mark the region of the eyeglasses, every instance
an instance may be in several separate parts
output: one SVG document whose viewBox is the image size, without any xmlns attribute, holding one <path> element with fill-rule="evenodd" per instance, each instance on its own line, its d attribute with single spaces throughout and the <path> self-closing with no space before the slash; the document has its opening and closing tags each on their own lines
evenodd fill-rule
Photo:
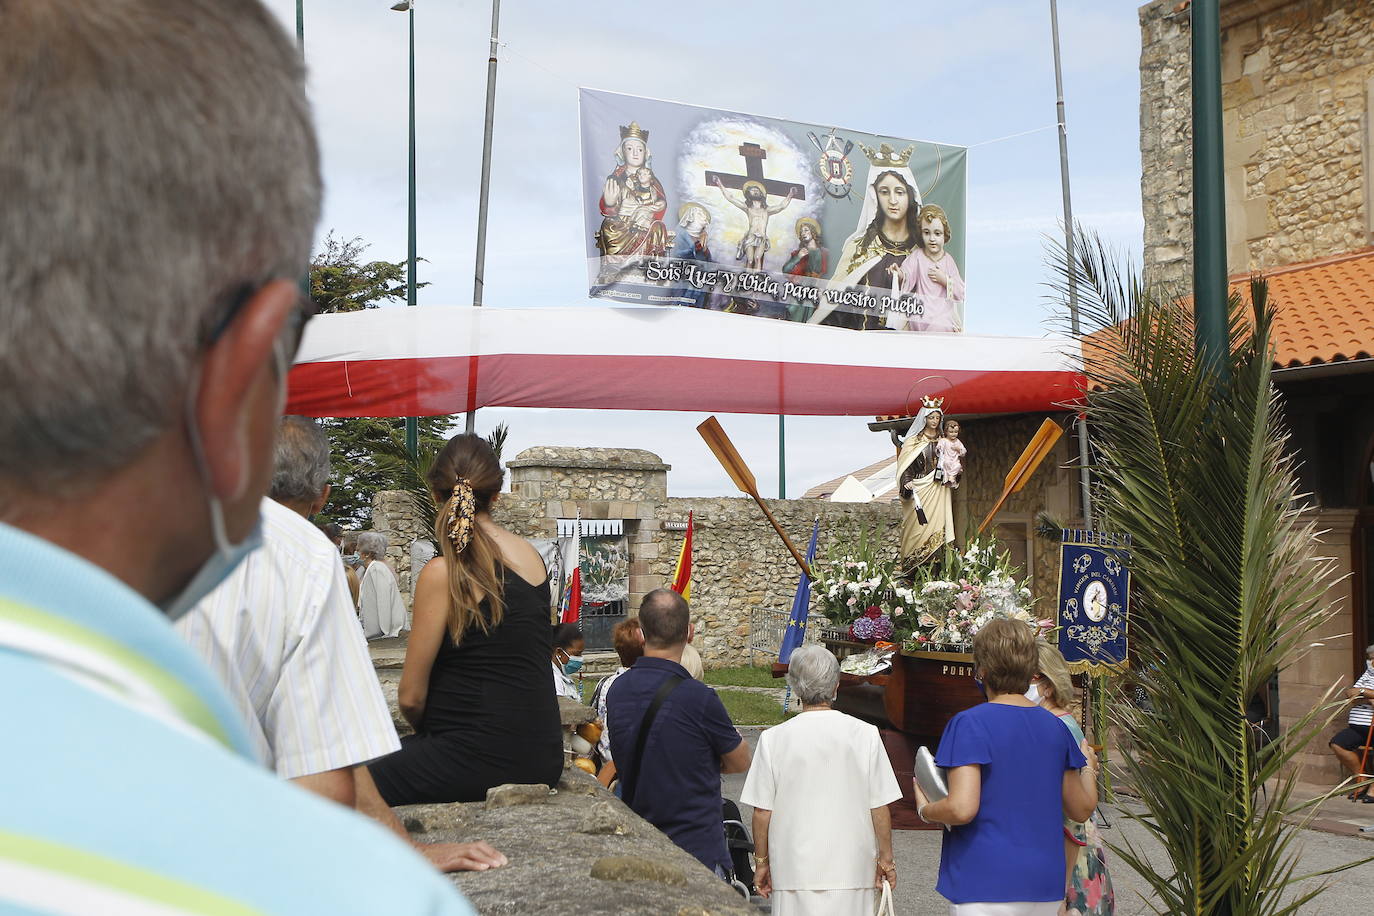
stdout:
<svg viewBox="0 0 1374 916">
<path fill-rule="evenodd" d="M 284 353 L 288 367 L 294 362 L 298 353 L 306 323 L 318 312 L 318 306 L 306 296 L 298 294 L 296 303 L 283 326 L 279 339 L 285 345 Z M 224 334 L 245 306 L 261 288 L 262 284 L 243 284 L 233 290 L 224 300 L 221 316 L 205 339 L 203 346 L 211 346 Z"/>
</svg>

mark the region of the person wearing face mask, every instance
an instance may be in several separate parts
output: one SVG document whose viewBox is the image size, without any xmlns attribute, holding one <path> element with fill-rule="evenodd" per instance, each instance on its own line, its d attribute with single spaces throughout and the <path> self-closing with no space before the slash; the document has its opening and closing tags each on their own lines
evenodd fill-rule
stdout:
<svg viewBox="0 0 1374 916">
<path fill-rule="evenodd" d="M 170 626 L 225 579 L 262 540 L 261 499 L 268 487 L 287 374 L 309 311 L 298 296 L 321 199 L 318 156 L 298 49 L 259 0 L 121 0 L 115 5 L 63 0 L 13 0 L 0 8 L 0 315 L 0 373 L 7 393 L 0 406 L 0 694 L 21 700 L 0 704 L 0 730 L 20 752 L 0 755 L 0 912 L 127 913 L 473 913 L 454 887 L 403 843 L 335 804 L 287 784 L 259 765 L 238 712 L 212 674 Z"/>
<path fill-rule="evenodd" d="M 1371 733 L 1371 723 L 1374 719 L 1374 706 L 1370 705 L 1374 698 L 1374 644 L 1365 648 L 1366 665 L 1354 684 L 1343 692 L 1343 698 L 1351 703 L 1347 725 L 1330 740 L 1329 745 L 1333 753 L 1346 771 L 1357 778 L 1361 775 L 1362 749 Z M 1374 803 L 1374 797 L 1369 796 L 1367 788 L 1354 795 L 1365 803 Z"/>
<path fill-rule="evenodd" d="M 1063 907 L 1065 866 L 1062 817 L 1087 821 L 1097 804 L 1096 767 L 1062 725 L 1025 695 L 1039 664 L 1033 629 L 1017 619 L 995 618 L 979 630 L 973 639 L 974 671 L 984 685 L 988 701 L 958 713 L 944 728 L 934 762 L 947 770 L 948 796 L 931 802 L 915 783 L 918 815 L 927 822 L 945 825 L 937 890 L 950 901 L 950 916 L 1055 916 Z"/>
<path fill-rule="evenodd" d="M 555 624 L 552 629 L 553 648 L 551 661 L 553 678 L 554 694 L 581 703 L 581 690 L 575 678 L 582 670 L 585 641 L 579 625 L 575 623 Z"/>
<path fill-rule="evenodd" d="M 1105 846 L 1091 817 L 1079 822 L 1065 816 L 1063 825 L 1066 862 L 1066 892 L 1064 911 L 1071 916 L 1111 916 L 1114 912 L 1114 891 L 1106 861 Z M 1081 727 L 1067 707 L 1073 700 L 1073 687 L 1067 665 L 1059 649 L 1045 641 L 1037 641 L 1038 670 L 1026 693 L 1026 698 L 1054 714 L 1063 724 L 1076 743 L 1085 744 L 1085 737 Z"/>
</svg>

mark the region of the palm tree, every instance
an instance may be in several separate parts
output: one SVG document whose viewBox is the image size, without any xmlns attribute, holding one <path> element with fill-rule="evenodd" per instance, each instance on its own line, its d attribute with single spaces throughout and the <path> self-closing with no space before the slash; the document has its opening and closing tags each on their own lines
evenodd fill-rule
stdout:
<svg viewBox="0 0 1374 916">
<path fill-rule="evenodd" d="M 1270 381 L 1272 309 L 1262 280 L 1250 283 L 1250 305 L 1233 295 L 1229 305 L 1229 351 L 1214 365 L 1195 357 L 1191 303 L 1146 287 L 1094 238 L 1078 246 L 1073 260 L 1085 328 L 1085 372 L 1089 384 L 1088 413 L 1097 454 L 1095 499 L 1101 530 L 1129 533 L 1132 541 L 1132 655 L 1149 700 L 1148 707 L 1116 703 L 1108 715 L 1131 749 L 1122 763 L 1146 810 L 1135 816 L 1163 846 L 1170 868 L 1158 869 L 1130 844 L 1116 852 L 1151 884 L 1164 913 L 1265 915 L 1295 912 L 1320 889 L 1293 898 L 1297 852 L 1291 846 L 1295 830 L 1283 818 L 1307 805 L 1293 806 L 1292 758 L 1335 714 L 1331 703 L 1309 711 L 1272 742 L 1260 736 L 1246 717 L 1247 704 L 1300 655 L 1312 629 L 1330 617 L 1321 599 L 1333 575 L 1332 563 L 1311 553 L 1317 533 L 1303 520 L 1279 397 Z M 1061 249 L 1057 284 L 1066 292 L 1070 261 Z"/>
</svg>

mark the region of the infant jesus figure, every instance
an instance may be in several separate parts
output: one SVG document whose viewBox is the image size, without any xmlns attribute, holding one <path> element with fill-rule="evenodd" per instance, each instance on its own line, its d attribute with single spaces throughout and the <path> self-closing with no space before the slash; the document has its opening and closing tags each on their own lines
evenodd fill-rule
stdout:
<svg viewBox="0 0 1374 916">
<path fill-rule="evenodd" d="M 944 424 L 944 435 L 936 441 L 937 461 L 937 478 L 950 488 L 957 488 L 962 471 L 961 459 L 966 453 L 966 448 L 959 439 L 960 425 L 957 420 L 947 419 Z"/>
</svg>

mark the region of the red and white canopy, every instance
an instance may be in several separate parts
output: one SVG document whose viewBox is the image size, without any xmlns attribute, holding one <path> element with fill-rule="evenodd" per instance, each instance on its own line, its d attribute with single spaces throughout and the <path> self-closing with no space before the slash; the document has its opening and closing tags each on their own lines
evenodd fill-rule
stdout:
<svg viewBox="0 0 1374 916">
<path fill-rule="evenodd" d="M 592 307 L 515 309 L 458 307 L 387 308 L 318 317 L 310 322 L 290 378 L 288 412 L 316 416 L 417 416 L 451 414 L 491 406 L 665 410 L 803 415 L 904 415 L 919 406 L 919 396 L 944 395 L 950 412 L 967 415 L 1043 411 L 1077 399 L 1082 385 L 1079 344 L 1065 337 L 1021 338 L 932 333 L 862 332 L 684 308 L 613 308 Z"/>
</svg>

